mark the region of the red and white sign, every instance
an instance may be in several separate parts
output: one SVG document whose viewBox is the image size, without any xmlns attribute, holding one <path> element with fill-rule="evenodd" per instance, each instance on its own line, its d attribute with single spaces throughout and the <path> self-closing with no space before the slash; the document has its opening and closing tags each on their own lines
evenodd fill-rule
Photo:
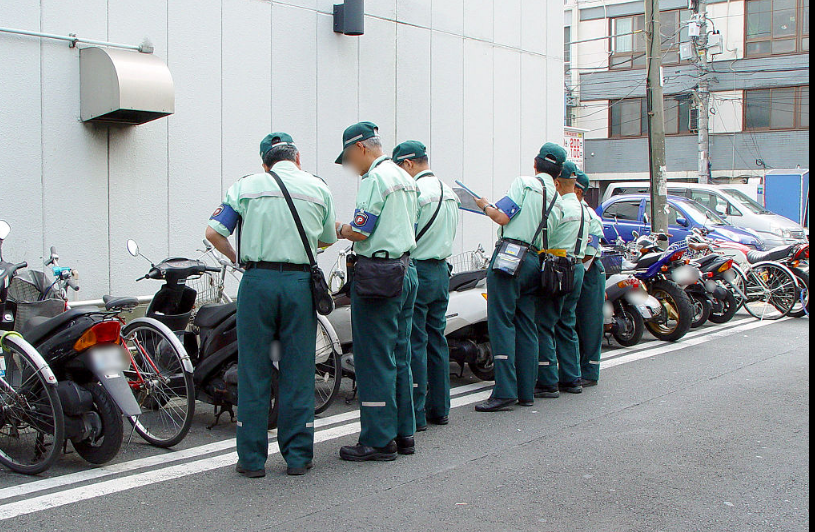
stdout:
<svg viewBox="0 0 815 532">
<path fill-rule="evenodd" d="M 579 168 L 585 170 L 584 165 L 584 140 L 585 130 L 577 128 L 566 127 L 564 133 L 564 147 L 567 151 L 568 159 L 575 163 Z"/>
</svg>

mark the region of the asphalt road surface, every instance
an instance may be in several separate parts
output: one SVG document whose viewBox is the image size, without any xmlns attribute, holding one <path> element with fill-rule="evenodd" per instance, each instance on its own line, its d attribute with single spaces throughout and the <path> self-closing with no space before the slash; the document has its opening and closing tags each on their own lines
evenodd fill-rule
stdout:
<svg viewBox="0 0 815 532">
<path fill-rule="evenodd" d="M 278 531 L 438 530 L 543 531 L 803 531 L 809 528 L 809 319 L 761 323 L 741 314 L 727 326 L 703 327 L 675 345 L 651 340 L 632 349 L 609 349 L 604 355 L 600 385 L 579 395 L 537 401 L 533 407 L 491 414 L 475 413 L 472 405 L 488 396 L 490 386 L 468 375 L 453 378 L 453 409 L 448 427 L 433 427 L 417 436 L 417 454 L 389 463 L 350 464 L 338 459 L 339 446 L 355 443 L 359 428 L 357 404 L 340 401 L 317 420 L 315 468 L 305 477 L 287 477 L 272 431 L 266 479 L 246 480 L 235 473 L 234 425 L 225 420 L 211 431 L 205 428 L 213 420 L 210 408 L 200 402 L 191 434 L 174 452 L 151 448 L 134 435 L 113 463 L 93 469 L 74 454 L 65 455 L 46 475 L 31 479 L 0 470 L 0 527 L 9 530 L 107 531 L 273 530 Z"/>
</svg>

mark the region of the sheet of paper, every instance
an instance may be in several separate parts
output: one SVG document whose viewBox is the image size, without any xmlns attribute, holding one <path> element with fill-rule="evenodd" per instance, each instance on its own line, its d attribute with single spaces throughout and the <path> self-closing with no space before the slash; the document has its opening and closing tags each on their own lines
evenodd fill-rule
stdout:
<svg viewBox="0 0 815 532">
<path fill-rule="evenodd" d="M 485 215 L 481 209 L 479 208 L 473 195 L 466 190 L 460 187 L 453 187 L 454 191 L 460 199 L 460 209 L 466 211 L 481 215 Z"/>
</svg>

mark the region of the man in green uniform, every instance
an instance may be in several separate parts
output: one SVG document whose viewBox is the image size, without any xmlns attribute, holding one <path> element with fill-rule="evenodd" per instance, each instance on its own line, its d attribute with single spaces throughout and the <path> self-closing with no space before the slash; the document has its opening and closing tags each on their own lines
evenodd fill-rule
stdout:
<svg viewBox="0 0 815 532">
<path fill-rule="evenodd" d="M 384 155 L 377 126 L 369 121 L 348 127 L 343 136 L 343 151 L 336 162 L 353 168 L 362 178 L 357 197 L 356 211 L 351 224 L 337 224 L 337 237 L 353 240 L 357 258 L 357 267 L 351 290 L 352 328 L 357 385 L 360 403 L 361 432 L 358 445 L 341 447 L 340 457 L 348 461 L 393 460 L 397 454 L 413 454 L 416 425 L 412 398 L 413 386 L 410 364 L 410 338 L 414 305 L 418 283 L 416 269 L 409 256 L 416 246 L 415 227 L 418 216 L 418 188 L 412 178 Z M 396 277 L 398 295 L 386 296 L 376 291 L 386 285 L 391 289 L 394 276 L 386 274 L 390 271 L 405 272 L 402 277 Z M 377 290 L 360 293 L 362 265 L 365 265 L 367 287 L 377 284 Z"/>
<path fill-rule="evenodd" d="M 597 385 L 599 378 L 601 353 L 604 325 L 603 313 L 606 277 L 604 268 L 600 258 L 600 240 L 603 235 L 603 227 L 601 217 L 584 201 L 584 195 L 590 185 L 588 176 L 578 168 L 575 192 L 585 211 L 586 217 L 590 220 L 588 231 L 589 235 L 584 262 L 585 270 L 581 294 L 577 304 L 576 314 L 579 318 L 576 326 L 580 349 L 581 381 L 583 387 Z"/>
<path fill-rule="evenodd" d="M 551 304 L 540 304 L 538 326 L 541 344 L 540 362 L 536 392 L 537 397 L 556 397 L 559 390 L 574 393 L 582 393 L 581 381 L 578 338 L 575 330 L 576 318 L 576 306 L 580 296 L 584 270 L 582 260 L 584 256 L 587 240 L 586 229 L 588 225 L 585 213 L 574 192 L 577 167 L 569 160 L 564 165 L 563 170 L 556 180 L 557 190 L 561 197 L 562 216 L 556 232 L 549 238 L 549 253 L 571 258 L 575 263 L 573 291 L 553 300 Z"/>
<path fill-rule="evenodd" d="M 265 477 L 265 464 L 268 454 L 267 428 L 273 368 L 270 353 L 273 341 L 277 340 L 281 343 L 278 442 L 290 475 L 302 475 L 312 467 L 314 431 L 314 359 L 317 321 L 312 299 L 309 261 L 291 212 L 271 172 L 279 176 L 292 196 L 313 252 L 336 241 L 333 197 L 324 182 L 300 168 L 300 153 L 287 133 L 273 133 L 262 141 L 260 151 L 265 172 L 246 176 L 229 188 L 223 203 L 212 215 L 206 233 L 207 239 L 231 261 L 245 264 L 247 270 L 241 281 L 237 303 L 238 373 L 237 471 L 250 478 Z M 228 239 L 241 221 L 238 237 L 239 258 Z"/>
<path fill-rule="evenodd" d="M 419 141 L 407 141 L 397 146 L 393 152 L 393 161 L 415 179 L 419 189 L 419 215 L 416 237 L 416 249 L 410 254 L 417 269 L 419 285 L 414 309 L 411 339 L 411 368 L 413 376 L 413 396 L 417 431 L 425 430 L 428 422 L 437 425 L 446 425 L 449 419 L 450 393 L 449 348 L 444 334 L 446 326 L 446 315 L 449 299 L 449 271 L 447 259 L 451 256 L 459 218 L 459 199 L 450 187 L 445 184 L 430 170 L 426 147 Z"/>
<path fill-rule="evenodd" d="M 535 324 L 535 314 L 540 284 L 540 263 L 538 252 L 543 242 L 542 233 L 548 226 L 556 227 L 560 216 L 559 201 L 554 190 L 549 190 L 544 174 L 558 174 L 566 158 L 566 151 L 557 144 L 547 143 L 541 149 L 535 160 L 536 177 L 517 177 L 506 196 L 492 206 L 486 198 L 478 198 L 477 203 L 491 219 L 501 226 L 500 237 L 487 274 L 488 300 L 488 326 L 495 367 L 495 385 L 490 399 L 475 406 L 477 412 L 491 412 L 505 409 L 516 402 L 522 406 L 533 406 L 538 359 L 538 341 Z M 549 211 L 548 224 L 543 223 L 544 190 Z M 514 275 L 507 272 L 512 268 L 495 269 L 516 263 Z"/>
</svg>

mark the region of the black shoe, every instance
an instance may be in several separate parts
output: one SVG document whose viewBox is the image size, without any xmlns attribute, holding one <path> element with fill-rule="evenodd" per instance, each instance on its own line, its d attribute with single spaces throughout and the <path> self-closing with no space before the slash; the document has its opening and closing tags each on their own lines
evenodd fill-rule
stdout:
<svg viewBox="0 0 815 532">
<path fill-rule="evenodd" d="M 396 442 L 397 450 L 398 454 L 406 455 L 410 455 L 415 454 L 415 441 L 413 436 L 399 436 L 396 438 Z"/>
<path fill-rule="evenodd" d="M 449 422 L 449 417 L 447 416 L 442 416 L 440 417 L 428 417 L 427 420 L 430 423 L 436 425 L 447 425 Z"/>
<path fill-rule="evenodd" d="M 584 387 L 590 387 L 597 386 L 599 381 L 595 380 L 585 379 L 581 379 L 581 385 Z"/>
<path fill-rule="evenodd" d="M 238 463 L 236 466 L 236 472 L 242 475 L 247 478 L 261 478 L 265 477 L 266 473 L 265 469 L 253 470 L 248 470 L 244 468 Z"/>
<path fill-rule="evenodd" d="M 572 394 L 578 394 L 582 393 L 583 389 L 579 379 L 578 381 L 571 383 L 564 383 L 562 382 L 558 384 L 559 389 L 564 392 Z"/>
<path fill-rule="evenodd" d="M 538 386 L 536 385 L 534 393 L 534 398 L 559 398 L 560 393 L 556 386 Z"/>
<path fill-rule="evenodd" d="M 423 432 L 427 430 L 427 425 L 423 425 L 425 426 L 417 426 L 416 431 L 417 432 Z"/>
<path fill-rule="evenodd" d="M 396 459 L 397 455 L 397 446 L 395 441 L 391 441 L 386 447 L 378 448 L 363 445 L 359 443 L 354 446 L 345 446 L 340 449 L 340 456 L 343 460 L 356 462 L 373 461 L 392 461 Z"/>
<path fill-rule="evenodd" d="M 516 403 L 516 399 L 506 399 L 490 398 L 488 400 L 478 404 L 474 407 L 477 412 L 494 412 L 502 410 L 506 410 L 510 406 Z"/>
<path fill-rule="evenodd" d="M 520 406 L 526 407 L 530 407 L 534 405 L 534 401 L 532 400 L 518 400 L 517 404 Z"/>
<path fill-rule="evenodd" d="M 301 476 L 306 474 L 309 470 L 313 468 L 313 462 L 308 462 L 305 466 L 301 467 L 287 467 L 287 475 L 294 476 Z"/>
</svg>

